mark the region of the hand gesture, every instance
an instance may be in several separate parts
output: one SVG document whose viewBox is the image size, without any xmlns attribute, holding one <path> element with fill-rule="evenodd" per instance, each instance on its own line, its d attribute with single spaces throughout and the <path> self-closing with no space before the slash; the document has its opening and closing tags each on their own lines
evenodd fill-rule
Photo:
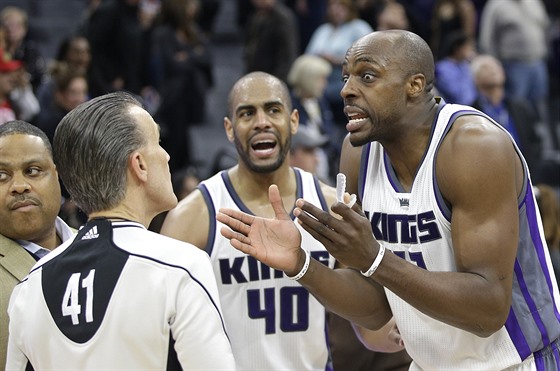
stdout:
<svg viewBox="0 0 560 371">
<path fill-rule="evenodd" d="M 269 190 L 269 200 L 274 211 L 276 218 L 268 219 L 251 215 L 235 210 L 222 208 L 217 215 L 217 220 L 226 225 L 219 230 L 223 236 L 228 239 L 233 247 L 252 256 L 271 267 L 289 273 L 297 272 L 299 258 L 305 259 L 301 247 L 301 234 L 285 209 L 278 189 L 276 185 L 270 185 Z"/>
<path fill-rule="evenodd" d="M 334 216 L 327 212 L 300 198 L 296 203 L 296 208 L 294 212 L 303 228 L 324 245 L 328 252 L 341 263 L 349 267 L 364 271 L 368 269 L 378 253 L 379 245 L 374 238 L 369 220 L 364 214 L 358 204 L 353 204 L 352 208 L 341 202 L 335 203 L 330 209 L 340 217 Z M 350 196 L 346 194 L 346 199 Z"/>
</svg>

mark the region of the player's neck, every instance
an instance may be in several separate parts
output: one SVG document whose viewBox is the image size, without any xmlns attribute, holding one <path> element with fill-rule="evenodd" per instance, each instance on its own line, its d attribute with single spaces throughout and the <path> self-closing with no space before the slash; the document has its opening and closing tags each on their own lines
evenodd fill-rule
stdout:
<svg viewBox="0 0 560 371">
<path fill-rule="evenodd" d="M 295 192 L 296 183 L 293 171 L 286 163 L 275 171 L 267 173 L 259 173 L 252 171 L 241 165 L 237 166 L 230 171 L 229 175 L 235 189 L 242 198 L 249 197 L 263 197 L 268 201 L 268 189 L 270 185 L 275 184 L 277 185 L 282 195 L 286 193 L 291 194 Z"/>
</svg>

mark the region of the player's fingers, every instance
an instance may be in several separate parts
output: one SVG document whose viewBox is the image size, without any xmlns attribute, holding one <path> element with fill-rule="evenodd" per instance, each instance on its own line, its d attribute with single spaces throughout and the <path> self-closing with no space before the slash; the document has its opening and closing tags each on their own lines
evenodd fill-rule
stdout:
<svg viewBox="0 0 560 371">
<path fill-rule="evenodd" d="M 338 203 L 333 204 L 331 208 L 332 211 L 341 216 L 346 220 L 353 220 L 359 218 L 366 217 L 360 206 L 357 202 L 353 202 L 350 207 L 347 203 L 336 202 Z"/>
<path fill-rule="evenodd" d="M 313 235 L 313 237 L 323 242 L 320 236 L 324 236 L 327 240 L 332 241 L 336 236 L 336 229 L 340 223 L 334 217 L 320 209 L 316 208 L 313 211 L 314 215 L 310 212 L 304 211 L 301 209 L 295 210 L 294 212 L 303 228 Z"/>
<path fill-rule="evenodd" d="M 329 227 L 322 225 L 313 227 L 308 224 L 304 223 L 299 219 L 299 223 L 302 227 L 305 230 L 315 239 L 323 244 L 327 249 L 333 241 L 326 235 L 332 235 L 335 233 L 331 230 L 327 228 Z"/>
<path fill-rule="evenodd" d="M 289 220 L 290 218 L 285 208 L 277 185 L 273 184 L 269 188 L 269 200 L 274 211 L 276 218 L 280 220 Z"/>
<path fill-rule="evenodd" d="M 333 230 L 339 230 L 341 226 L 340 221 L 329 213 L 325 211 L 302 199 L 299 199 L 296 203 L 297 207 L 294 211 L 294 215 L 301 219 L 300 216 L 304 216 L 303 222 L 307 224 L 309 220 L 310 225 L 315 226 L 317 221 L 324 226 L 327 226 L 327 229 Z M 316 229 L 321 229 L 319 225 Z"/>
<path fill-rule="evenodd" d="M 235 238 L 230 239 L 230 241 L 232 247 L 242 252 L 250 255 L 254 252 L 254 248 L 249 244 L 243 242 L 239 239 Z M 224 232 L 222 228 L 221 231 L 222 235 L 224 235 Z M 245 237 L 241 235 L 238 236 L 241 236 L 239 237 L 244 239 Z"/>
<path fill-rule="evenodd" d="M 246 236 L 250 233 L 250 223 L 253 218 L 245 218 L 244 217 L 245 221 L 239 219 L 231 216 L 223 212 L 223 211 L 227 212 L 228 210 L 224 209 L 220 209 L 220 212 L 216 215 L 216 219 L 220 222 L 227 226 L 232 230 L 240 233 Z M 246 219 L 251 219 L 250 222 Z"/>
<path fill-rule="evenodd" d="M 219 213 L 223 214 L 230 217 L 231 218 L 236 219 L 248 225 L 252 224 L 255 218 L 253 215 L 248 214 L 241 211 L 227 208 L 219 208 Z"/>
<path fill-rule="evenodd" d="M 250 238 L 245 235 L 229 228 L 225 226 L 220 228 L 220 232 L 222 236 L 230 240 L 230 243 L 235 247 L 239 249 L 247 249 L 250 245 Z M 233 244 L 235 240 L 235 245 Z"/>
</svg>

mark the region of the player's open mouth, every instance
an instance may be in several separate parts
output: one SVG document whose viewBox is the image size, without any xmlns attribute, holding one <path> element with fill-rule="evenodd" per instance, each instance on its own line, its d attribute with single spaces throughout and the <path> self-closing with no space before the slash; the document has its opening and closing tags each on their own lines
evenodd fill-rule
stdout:
<svg viewBox="0 0 560 371">
<path fill-rule="evenodd" d="M 367 121 L 368 118 L 366 117 L 363 117 L 359 118 L 354 118 L 349 120 L 349 123 L 354 124 L 358 124 L 364 121 Z"/>
<path fill-rule="evenodd" d="M 349 120 L 346 126 L 347 131 L 351 132 L 355 131 L 361 127 L 363 123 L 367 122 L 369 120 L 369 116 L 366 115 L 362 113 L 348 113 L 347 115 Z"/>
<path fill-rule="evenodd" d="M 271 155 L 275 150 L 277 146 L 277 141 L 275 140 L 270 139 L 267 139 L 263 140 L 259 140 L 252 143 L 251 142 L 251 147 L 253 151 L 257 156 L 262 157 Z"/>
</svg>

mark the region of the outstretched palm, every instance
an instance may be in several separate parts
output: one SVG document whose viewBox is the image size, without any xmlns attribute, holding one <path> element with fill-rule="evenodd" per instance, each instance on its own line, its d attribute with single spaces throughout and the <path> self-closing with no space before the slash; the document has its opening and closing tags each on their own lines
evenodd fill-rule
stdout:
<svg viewBox="0 0 560 371">
<path fill-rule="evenodd" d="M 230 240 L 231 245 L 237 249 L 254 257 L 260 261 L 275 269 L 292 272 L 297 264 L 301 247 L 301 234 L 285 210 L 277 187 L 273 184 L 269 190 L 269 199 L 275 213 L 275 218 L 267 219 L 250 215 L 240 211 L 229 209 L 220 209 L 216 219 L 227 226 L 221 228 L 221 234 Z"/>
</svg>

